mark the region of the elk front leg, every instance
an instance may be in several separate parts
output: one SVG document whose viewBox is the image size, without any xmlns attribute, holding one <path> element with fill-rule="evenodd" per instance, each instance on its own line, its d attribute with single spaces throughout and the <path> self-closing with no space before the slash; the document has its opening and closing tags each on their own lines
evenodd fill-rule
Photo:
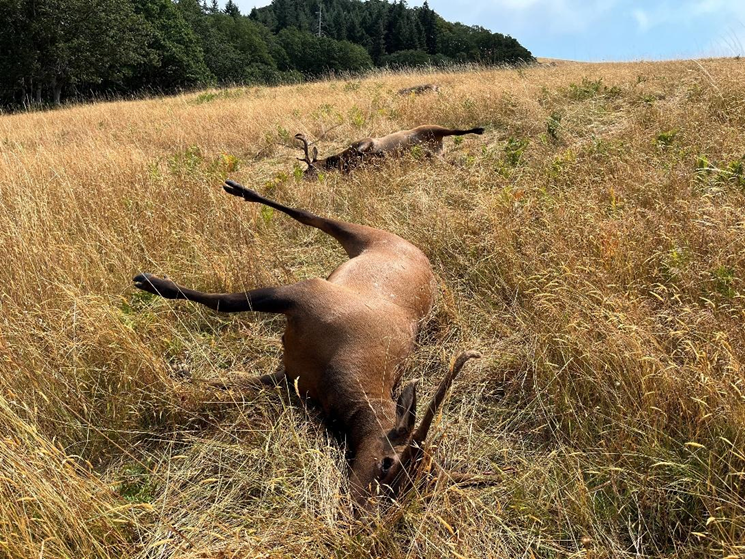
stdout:
<svg viewBox="0 0 745 559">
<path fill-rule="evenodd" d="M 230 293 L 216 294 L 206 293 L 182 287 L 167 278 L 159 278 L 151 274 L 144 273 L 136 276 L 133 280 L 136 288 L 161 296 L 168 299 L 182 299 L 197 302 L 219 312 L 235 312 L 250 311 L 285 314 L 293 307 L 293 299 L 289 296 L 287 287 L 269 288 L 262 288 L 240 293 Z"/>
</svg>

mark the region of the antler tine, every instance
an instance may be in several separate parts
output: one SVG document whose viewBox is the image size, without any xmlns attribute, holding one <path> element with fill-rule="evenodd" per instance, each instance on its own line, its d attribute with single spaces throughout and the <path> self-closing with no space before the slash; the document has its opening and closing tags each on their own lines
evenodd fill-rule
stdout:
<svg viewBox="0 0 745 559">
<path fill-rule="evenodd" d="M 300 161 L 304 161 L 310 166 L 312 165 L 312 161 L 309 154 L 309 145 L 307 140 L 302 133 L 295 134 L 295 138 L 303 143 L 303 147 L 305 158 L 296 158 Z"/>
<path fill-rule="evenodd" d="M 457 357 L 451 369 L 441 382 L 437 391 L 431 401 L 419 426 L 413 435 L 412 439 L 417 445 L 421 445 L 426 438 L 430 427 L 439 407 L 444 400 L 446 394 L 456 376 L 457 376 L 467 361 L 476 358 L 480 358 L 481 354 L 476 351 L 465 351 Z"/>
</svg>

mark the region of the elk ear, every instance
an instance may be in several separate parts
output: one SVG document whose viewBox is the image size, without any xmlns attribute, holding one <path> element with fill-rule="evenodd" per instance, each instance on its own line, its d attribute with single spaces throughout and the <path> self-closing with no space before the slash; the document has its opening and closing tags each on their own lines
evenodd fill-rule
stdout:
<svg viewBox="0 0 745 559">
<path fill-rule="evenodd" d="M 405 386 L 397 401 L 396 431 L 399 437 L 408 437 L 412 432 L 414 428 L 416 419 L 416 387 L 417 381 L 412 381 Z"/>
<path fill-rule="evenodd" d="M 313 161 L 311 162 L 316 162 L 318 157 L 318 148 L 314 146 L 313 148 L 311 160 Z"/>
</svg>

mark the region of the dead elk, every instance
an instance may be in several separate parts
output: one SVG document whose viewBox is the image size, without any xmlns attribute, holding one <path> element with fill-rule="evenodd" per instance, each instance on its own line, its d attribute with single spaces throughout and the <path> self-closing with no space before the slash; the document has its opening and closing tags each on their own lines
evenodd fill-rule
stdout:
<svg viewBox="0 0 745 559">
<path fill-rule="evenodd" d="M 480 127 L 462 130 L 458 129 L 451 129 L 436 125 L 424 125 L 408 130 L 400 131 L 377 138 L 365 138 L 355 142 L 348 148 L 342 152 L 319 160 L 316 146 L 310 151 L 308 142 L 303 134 L 298 134 L 294 137 L 303 144 L 304 157 L 297 159 L 306 163 L 307 167 L 304 172 L 306 176 L 311 176 L 320 171 L 326 171 L 335 169 L 347 172 L 351 170 L 367 159 L 377 158 L 389 155 L 400 155 L 415 146 L 421 145 L 428 154 L 439 155 L 443 153 L 443 139 L 448 136 L 460 136 L 468 134 L 475 134 L 480 135 L 484 133 L 484 128 Z"/>
<path fill-rule="evenodd" d="M 439 92 L 439 86 L 435 84 L 422 84 L 398 90 L 399 95 L 419 95 L 430 92 Z"/>
<path fill-rule="evenodd" d="M 430 426 L 453 380 L 467 361 L 481 355 L 472 351 L 460 355 L 425 410 L 421 423 L 415 429 L 416 407 L 416 382 L 409 382 L 394 400 L 393 394 L 401 379 L 404 362 L 412 351 L 420 323 L 432 306 L 435 284 L 429 261 L 423 252 L 409 242 L 392 233 L 371 227 L 328 219 L 272 201 L 229 179 L 223 187 L 229 194 L 276 209 L 305 225 L 317 228 L 339 241 L 349 258 L 324 279 L 316 278 L 276 287 L 265 287 L 239 293 L 210 294 L 180 286 L 168 279 L 148 274 L 137 275 L 133 281 L 137 288 L 166 298 L 194 301 L 220 312 L 248 311 L 285 314 L 287 322 L 283 338 L 283 368 L 274 374 L 252 378 L 254 385 L 277 383 L 285 379 L 295 384 L 301 394 L 321 404 L 325 415 L 336 422 L 345 436 L 353 456 L 350 463 L 350 485 L 358 511 L 363 510 L 378 491 L 394 494 L 407 485 L 416 473 Z"/>
</svg>

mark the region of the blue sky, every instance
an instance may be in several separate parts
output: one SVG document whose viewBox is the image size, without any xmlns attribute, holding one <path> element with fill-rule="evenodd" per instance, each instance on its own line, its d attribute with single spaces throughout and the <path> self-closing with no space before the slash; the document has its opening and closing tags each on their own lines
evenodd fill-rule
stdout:
<svg viewBox="0 0 745 559">
<path fill-rule="evenodd" d="M 482 26 L 497 32 L 512 35 L 536 56 L 589 61 L 657 60 L 661 59 L 745 55 L 745 0 L 437 0 L 429 0 L 429 5 L 447 20 Z M 249 13 L 252 7 L 267 5 L 268 0 L 234 0 L 243 13 Z M 408 6 L 422 5 L 423 0 L 409 0 Z"/>
</svg>

